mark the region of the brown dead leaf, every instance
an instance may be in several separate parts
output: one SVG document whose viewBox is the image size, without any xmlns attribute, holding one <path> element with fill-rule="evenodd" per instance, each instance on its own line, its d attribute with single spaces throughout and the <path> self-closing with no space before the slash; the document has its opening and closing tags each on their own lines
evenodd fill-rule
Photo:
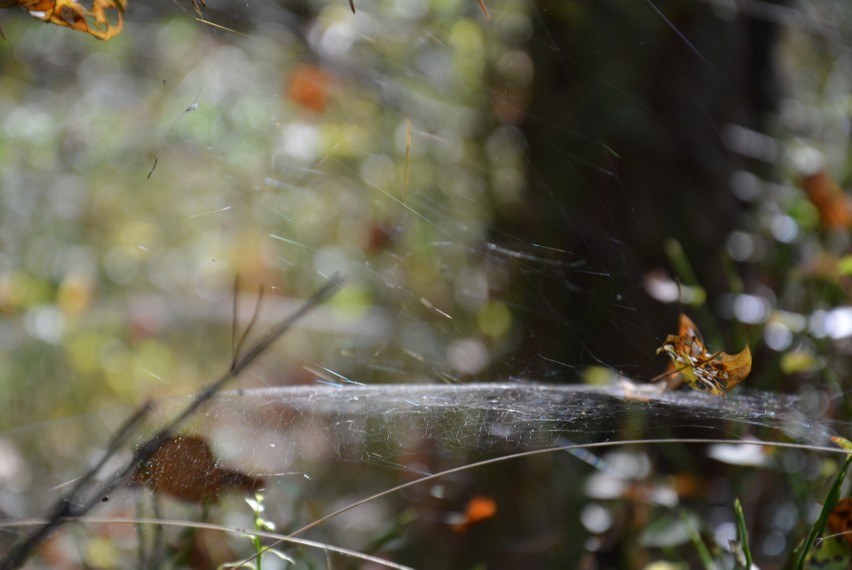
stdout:
<svg viewBox="0 0 852 570">
<path fill-rule="evenodd" d="M 693 321 L 684 314 L 680 315 L 678 335 L 668 335 L 663 345 L 656 352 L 665 353 L 672 359 L 668 370 L 657 379 L 669 378 L 668 383 L 670 388 L 675 388 L 685 381 L 694 389 L 720 396 L 726 395 L 731 389 L 744 380 L 751 371 L 752 359 L 748 345 L 740 353 L 732 355 L 723 352 L 711 353 L 707 350 L 700 333 Z"/>
<path fill-rule="evenodd" d="M 241 491 L 247 494 L 254 493 L 264 485 L 263 479 L 251 476 L 236 470 L 220 468 L 207 440 L 197 435 L 169 437 L 152 457 L 138 466 L 131 479 L 131 484 L 146 486 L 158 494 L 164 494 L 183 501 L 193 503 L 215 502 L 222 493 L 230 491 Z"/>
</svg>

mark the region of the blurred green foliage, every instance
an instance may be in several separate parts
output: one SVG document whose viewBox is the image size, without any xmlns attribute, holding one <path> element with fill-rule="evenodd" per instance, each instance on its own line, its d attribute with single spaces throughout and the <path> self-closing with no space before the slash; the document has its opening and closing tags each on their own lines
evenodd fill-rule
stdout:
<svg viewBox="0 0 852 570">
<path fill-rule="evenodd" d="M 9 351 L 2 386 L 33 417 L 70 413 L 69 386 L 93 407 L 118 399 L 132 402 L 144 395 L 187 392 L 228 363 L 221 350 L 228 344 L 231 276 L 240 274 L 247 292 L 262 283 L 275 295 L 301 295 L 336 268 L 349 274 L 349 289 L 336 301 L 340 318 L 357 320 L 369 306 L 386 307 L 399 336 L 339 339 L 337 348 L 323 354 L 326 365 L 348 376 L 371 368 L 361 352 L 381 350 L 384 367 L 431 379 L 456 375 L 446 363 L 445 345 L 471 334 L 499 353 L 512 327 L 506 305 L 488 300 L 486 262 L 481 248 L 489 217 L 489 160 L 499 160 L 496 188 L 505 198 L 518 200 L 522 176 L 520 139 L 506 132 L 487 107 L 487 74 L 506 57 L 503 84 L 528 82 L 530 62 L 508 48 L 520 46 L 530 25 L 522 3 L 505 4 L 491 27 L 483 27 L 480 14 L 447 2 L 435 7 L 389 3 L 353 17 L 344 4 L 315 3 L 301 27 L 287 20 L 287 8 L 279 8 L 280 21 L 252 20 L 252 12 L 238 15 L 234 34 L 200 24 L 183 7 L 163 2 L 150 20 L 148 6 L 124 33 L 104 44 L 9 12 L 4 22 L 2 112 L 7 135 L 2 142 L 3 225 L 2 291 L 11 348 L 32 346 L 33 358 Z M 304 69 L 317 70 L 322 102 L 296 100 L 292 83 Z M 275 384 L 295 381 L 278 371 L 254 381 Z M 303 360 L 319 358 L 301 350 L 311 343 L 290 339 Z M 409 147 L 405 135 L 406 120 L 413 126 Z M 261 306 L 267 322 L 277 317 Z M 6 415 L 7 427 L 21 420 Z M 388 380 L 405 380 L 395 371 Z M 404 189 L 404 169 L 411 175 Z"/>
</svg>

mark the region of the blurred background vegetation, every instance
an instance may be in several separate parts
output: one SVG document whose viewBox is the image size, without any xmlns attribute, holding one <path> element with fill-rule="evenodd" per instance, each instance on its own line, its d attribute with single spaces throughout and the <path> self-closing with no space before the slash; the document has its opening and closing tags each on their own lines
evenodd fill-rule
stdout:
<svg viewBox="0 0 852 570">
<path fill-rule="evenodd" d="M 130 0 L 123 33 L 106 42 L 38 21 L 19 9 L 3 11 L 0 53 L 0 297 L 0 429 L 9 434 L 38 425 L 40 458 L 31 458 L 31 472 L 50 472 L 56 485 L 75 476 L 81 442 L 94 436 L 79 424 L 45 422 L 138 403 L 146 397 L 186 397 L 230 364 L 231 298 L 234 274 L 241 275 L 241 323 L 245 325 L 262 284 L 261 325 L 271 324 L 336 270 L 348 276 L 346 288 L 322 312 L 277 346 L 239 382 L 240 388 L 324 383 L 458 383 L 516 378 L 560 383 L 594 381 L 617 372 L 640 381 L 655 377 L 666 365 L 654 351 L 676 326 L 681 299 L 713 349 L 737 352 L 748 342 L 756 359 L 747 387 L 800 395 L 812 414 L 848 419 L 845 398 L 852 334 L 849 239 L 852 212 L 843 189 L 849 182 L 850 51 L 852 10 L 845 1 L 610 0 L 595 2 L 492 0 L 487 18 L 475 0 L 376 0 L 356 2 L 356 14 L 340 0 L 208 2 L 201 22 L 190 1 Z M 763 514 L 760 553 L 773 564 L 792 548 L 793 525 L 779 532 L 772 514 L 788 504 L 803 525 L 810 486 L 748 507 Z M 534 565 L 575 564 L 584 551 L 580 540 L 549 558 L 545 547 Z M 599 565 L 617 565 L 623 550 L 603 542 Z M 488 559 L 484 546 L 453 561 L 462 568 Z M 503 484 L 534 475 L 500 467 Z M 0 509 L 18 514 L 12 492 Z M 30 485 L 21 474 L 11 487 Z"/>
</svg>

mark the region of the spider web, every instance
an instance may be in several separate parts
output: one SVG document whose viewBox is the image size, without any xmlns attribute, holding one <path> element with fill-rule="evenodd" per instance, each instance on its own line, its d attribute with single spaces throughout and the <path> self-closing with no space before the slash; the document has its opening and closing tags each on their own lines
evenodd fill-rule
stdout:
<svg viewBox="0 0 852 570">
<path fill-rule="evenodd" d="M 465 473 L 480 471 L 480 462 L 520 460 L 526 454 L 539 452 L 566 457 L 565 450 L 577 457 L 553 460 L 551 478 L 576 476 L 580 459 L 617 481 L 641 480 L 642 476 L 607 451 L 628 446 L 711 445 L 707 453 L 724 461 L 751 463 L 754 459 L 725 458 L 725 442 L 732 444 L 780 446 L 779 458 L 806 451 L 825 452 L 829 437 L 846 426 L 817 416 L 795 397 L 756 392 L 738 393 L 722 399 L 691 391 L 647 392 L 621 378 L 621 386 L 593 387 L 519 382 L 455 385 L 307 386 L 228 391 L 216 396 L 192 421 L 186 432 L 204 434 L 215 451 L 218 466 L 233 466 L 264 479 L 272 518 L 289 521 L 289 529 L 314 522 L 303 518 L 297 497 L 310 497 L 323 488 L 324 504 L 345 506 L 400 484 L 429 481 L 401 498 L 406 502 L 432 495 L 451 498 L 471 483 Z M 29 473 L 26 481 L 21 475 L 22 466 L 38 462 L 39 444 L 50 434 L 87 425 L 92 432 L 109 433 L 107 428 L 127 415 L 128 410 L 114 410 L 37 426 L 33 425 L 5 434 L 4 464 L 11 466 L 3 501 L 11 516 L 8 531 L 57 500 L 70 480 L 57 484 L 63 473 L 81 472 L 86 466 L 66 456 L 51 473 Z M 377 512 L 395 508 L 394 503 L 376 499 L 374 508 L 336 516 L 319 530 L 319 540 L 364 550 L 363 536 L 352 536 L 353 523 L 378 530 Z M 121 489 L 105 498 L 93 521 L 124 520 L 128 512 L 137 512 L 140 490 Z M 153 425 L 167 423 L 185 404 L 178 399 L 160 404 Z M 188 516 L 187 508 L 167 501 L 161 515 L 176 521 Z M 632 441 L 624 437 L 624 425 L 642 424 L 642 440 Z M 249 521 L 231 514 L 231 524 L 240 527 Z M 770 465 L 769 456 L 760 454 L 761 464 Z M 338 500 L 327 493 L 341 493 Z"/>
</svg>

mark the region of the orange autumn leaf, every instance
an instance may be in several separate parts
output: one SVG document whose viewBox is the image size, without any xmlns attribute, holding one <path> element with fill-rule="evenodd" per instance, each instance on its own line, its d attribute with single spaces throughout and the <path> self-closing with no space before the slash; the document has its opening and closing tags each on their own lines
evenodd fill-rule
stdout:
<svg viewBox="0 0 852 570">
<path fill-rule="evenodd" d="M 672 359 L 669 368 L 660 378 L 671 376 L 670 386 L 675 387 L 686 381 L 693 389 L 707 392 L 719 396 L 723 396 L 734 387 L 745 379 L 751 370 L 752 362 L 750 350 L 747 344 L 742 352 L 733 355 L 722 352 L 712 353 L 708 351 L 696 326 L 691 319 L 681 313 L 678 335 L 668 335 L 663 345 L 657 350 L 658 354 L 665 353 Z"/>
<path fill-rule="evenodd" d="M 839 501 L 832 511 L 827 521 L 827 526 L 830 531 L 835 534 L 841 534 L 850 546 L 852 546 L 852 497 L 847 497 Z"/>
<path fill-rule="evenodd" d="M 131 485 L 145 485 L 156 493 L 167 495 L 186 502 L 194 503 L 215 502 L 222 493 L 237 490 L 248 494 L 256 492 L 264 485 L 263 479 L 251 476 L 236 470 L 220 468 L 207 440 L 196 435 L 170 437 L 148 460 L 141 463 L 136 469 L 131 479 Z"/>
<path fill-rule="evenodd" d="M 495 501 L 491 497 L 477 495 L 471 498 L 467 504 L 461 521 L 450 526 L 454 531 L 460 533 L 466 531 L 469 527 L 482 521 L 494 517 L 497 511 L 497 506 Z"/>
<path fill-rule="evenodd" d="M 852 226 L 852 205 L 849 198 L 838 184 L 824 170 L 803 176 L 802 182 L 809 199 L 818 211 L 822 227 L 829 229 L 840 229 Z"/>
<path fill-rule="evenodd" d="M 71 0 L 0 0 L 0 8 L 8 8 L 20 6 L 28 11 L 33 16 L 47 22 L 81 31 L 102 40 L 108 40 L 121 32 L 123 25 L 123 15 L 126 8 L 126 0 L 91 0 L 88 7 L 82 3 Z"/>
<path fill-rule="evenodd" d="M 317 66 L 306 64 L 298 67 L 291 73 L 288 79 L 287 94 L 288 99 L 304 108 L 317 113 L 323 113 L 327 107 L 328 91 L 331 78 L 327 72 Z"/>
</svg>

